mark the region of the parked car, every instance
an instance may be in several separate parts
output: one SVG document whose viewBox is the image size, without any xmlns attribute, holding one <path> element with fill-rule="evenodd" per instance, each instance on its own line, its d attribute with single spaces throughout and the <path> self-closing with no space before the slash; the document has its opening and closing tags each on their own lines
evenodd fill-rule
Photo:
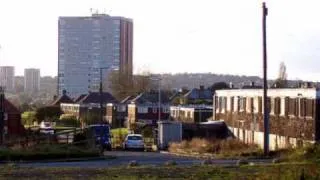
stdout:
<svg viewBox="0 0 320 180">
<path fill-rule="evenodd" d="M 54 130 L 52 126 L 51 122 L 42 121 L 40 124 L 40 133 L 49 134 L 54 134 Z"/>
<path fill-rule="evenodd" d="M 144 150 L 145 148 L 143 137 L 141 134 L 128 134 L 125 139 L 124 144 L 123 142 L 123 147 L 125 150 L 132 149 L 140 150 Z"/>
<path fill-rule="evenodd" d="M 89 125 L 85 130 L 85 131 L 87 138 L 94 138 L 95 140 L 95 145 L 101 147 L 102 149 L 111 150 L 112 148 L 111 141 L 110 126 L 106 124 L 95 124 L 93 125 Z"/>
</svg>

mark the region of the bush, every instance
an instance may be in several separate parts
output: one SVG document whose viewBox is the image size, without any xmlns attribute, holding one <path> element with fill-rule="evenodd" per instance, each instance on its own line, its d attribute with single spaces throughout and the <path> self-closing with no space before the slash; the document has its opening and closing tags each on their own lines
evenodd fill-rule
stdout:
<svg viewBox="0 0 320 180">
<path fill-rule="evenodd" d="M 77 120 L 76 116 L 75 116 L 71 114 L 62 114 L 59 119 L 56 123 L 58 123 L 55 125 L 60 126 L 64 126 L 75 127 L 79 127 L 80 125 L 80 121 Z"/>
<path fill-rule="evenodd" d="M 256 154 L 259 154 L 260 150 L 257 145 L 250 144 L 246 144 L 236 139 L 225 140 L 205 139 L 195 138 L 190 141 L 183 141 L 179 143 L 171 143 L 169 146 L 169 151 L 171 152 L 175 152 L 194 153 L 210 153 L 217 154 L 225 156 L 248 156 Z"/>
</svg>

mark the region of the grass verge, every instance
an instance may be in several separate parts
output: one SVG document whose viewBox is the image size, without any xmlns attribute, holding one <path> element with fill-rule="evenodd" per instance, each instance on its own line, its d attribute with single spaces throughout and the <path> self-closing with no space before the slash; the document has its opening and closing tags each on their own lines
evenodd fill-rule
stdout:
<svg viewBox="0 0 320 180">
<path fill-rule="evenodd" d="M 52 145 L 46 144 L 40 145 L 42 144 L 31 147 L 30 147 L 23 149 L 10 149 L 8 148 L 0 149 L 0 160 L 3 161 L 29 161 L 44 160 L 65 159 L 80 158 L 99 157 L 100 153 L 98 149 L 82 149 L 82 148 L 70 145 Z"/>
<path fill-rule="evenodd" d="M 28 168 L 24 168 L 13 166 L 9 166 L 0 168 L 0 178 L 13 178 L 42 179 L 86 179 L 161 179 L 262 179 L 260 180 L 269 179 L 299 179 L 303 178 L 308 179 L 319 179 L 320 175 L 320 167 L 316 164 L 282 164 L 280 165 L 248 166 L 230 167 L 200 166 L 169 166 L 151 167 L 146 166 L 130 167 L 104 168 Z"/>
</svg>

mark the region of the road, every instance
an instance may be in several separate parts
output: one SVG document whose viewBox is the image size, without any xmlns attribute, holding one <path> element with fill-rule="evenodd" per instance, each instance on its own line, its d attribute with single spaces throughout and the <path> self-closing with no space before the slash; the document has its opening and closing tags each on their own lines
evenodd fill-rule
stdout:
<svg viewBox="0 0 320 180">
<path fill-rule="evenodd" d="M 115 156 L 115 159 L 101 160 L 88 161 L 70 162 L 56 162 L 34 163 L 17 163 L 21 167 L 62 167 L 95 168 L 101 168 L 128 165 L 129 162 L 134 160 L 140 165 L 163 165 L 170 160 L 174 161 L 179 165 L 200 165 L 203 161 L 195 158 L 180 157 L 164 153 L 152 152 L 141 152 L 119 151 L 112 151 L 110 152 L 105 152 L 105 155 L 110 156 Z M 237 160 L 213 160 L 214 165 L 236 165 Z M 266 163 L 271 160 L 256 160 L 255 163 Z"/>
</svg>

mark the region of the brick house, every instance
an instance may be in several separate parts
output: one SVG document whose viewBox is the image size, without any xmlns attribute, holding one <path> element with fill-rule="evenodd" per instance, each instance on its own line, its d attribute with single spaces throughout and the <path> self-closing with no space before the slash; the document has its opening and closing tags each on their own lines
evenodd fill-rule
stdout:
<svg viewBox="0 0 320 180">
<path fill-rule="evenodd" d="M 291 146 L 296 146 L 308 142 L 312 143 L 320 140 L 320 90 L 313 88 L 299 88 L 295 89 L 268 89 L 268 106 L 270 117 L 270 133 L 269 140 L 271 149 L 285 148 Z M 241 140 L 248 143 L 255 143 L 263 147 L 264 126 L 263 123 L 263 102 L 262 98 L 263 94 L 263 89 L 235 89 L 231 90 L 217 90 L 214 99 L 213 108 L 214 106 L 214 120 L 224 120 L 232 132 Z"/>
<path fill-rule="evenodd" d="M 158 95 L 159 95 L 157 91 L 153 91 L 149 92 L 145 92 L 140 94 L 136 97 L 132 99 L 130 104 L 128 104 L 128 112 L 127 125 L 129 125 L 136 122 L 140 122 L 148 124 L 155 124 L 156 122 L 159 118 L 159 112 Z M 170 106 L 170 102 L 169 98 L 167 94 L 161 91 L 160 117 L 161 120 L 168 120 L 170 116 L 170 112 L 169 110 Z"/>
<path fill-rule="evenodd" d="M 136 96 L 129 96 L 125 98 L 120 102 L 118 103 L 108 103 L 107 105 L 106 112 L 106 116 L 107 120 L 112 126 L 113 127 L 124 127 L 125 125 L 125 121 L 127 120 L 128 112 L 128 106 L 135 97 Z"/>
<path fill-rule="evenodd" d="M 77 99 L 76 97 L 75 102 L 71 103 L 61 103 L 60 105 L 61 109 L 64 114 L 72 114 L 78 118 L 76 119 L 82 120 L 86 119 L 89 116 L 93 116 L 97 118 L 99 118 L 100 112 L 100 101 L 101 97 L 99 92 L 89 92 L 91 93 L 84 95 L 80 95 Z M 117 100 L 111 94 L 107 92 L 103 92 L 102 95 L 102 102 L 103 106 L 102 108 L 104 119 L 105 121 L 106 119 L 106 105 L 109 103 L 117 103 Z"/>
<path fill-rule="evenodd" d="M 6 99 L 4 99 L 4 118 L 5 122 L 4 124 L 5 134 L 7 134 L 7 137 L 22 135 L 25 131 L 25 129 L 21 121 L 21 113 L 11 102 Z"/>
</svg>

